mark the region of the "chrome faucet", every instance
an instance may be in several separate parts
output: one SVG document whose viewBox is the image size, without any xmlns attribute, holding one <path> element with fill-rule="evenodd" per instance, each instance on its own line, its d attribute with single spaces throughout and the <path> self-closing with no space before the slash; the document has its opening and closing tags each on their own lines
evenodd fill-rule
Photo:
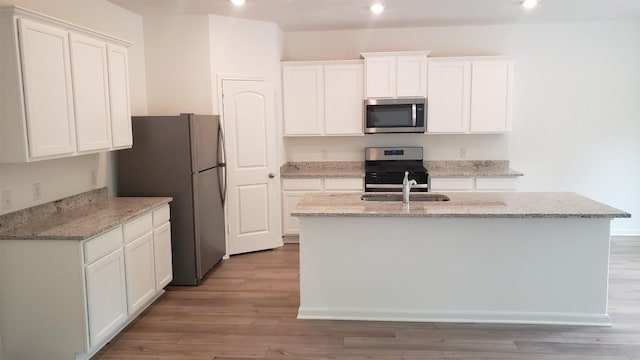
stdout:
<svg viewBox="0 0 640 360">
<path fill-rule="evenodd" d="M 405 171 L 403 182 L 402 195 L 403 203 L 407 204 L 409 203 L 411 187 L 417 184 L 416 180 L 412 179 L 410 180 L 408 179 L 409 173 L 408 171 Z"/>
</svg>

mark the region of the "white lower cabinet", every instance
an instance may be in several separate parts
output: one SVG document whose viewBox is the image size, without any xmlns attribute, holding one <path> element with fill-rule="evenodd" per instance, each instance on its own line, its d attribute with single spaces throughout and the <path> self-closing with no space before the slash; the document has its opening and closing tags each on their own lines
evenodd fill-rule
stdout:
<svg viewBox="0 0 640 360">
<path fill-rule="evenodd" d="M 430 191 L 435 191 L 433 192 L 442 191 L 454 192 L 461 191 L 474 191 L 474 177 L 444 177 L 440 178 L 436 177 L 430 177 Z"/>
<path fill-rule="evenodd" d="M 156 289 L 158 290 L 162 289 L 170 283 L 173 279 L 172 268 L 171 233 L 170 223 L 167 222 L 154 230 L 154 249 L 155 273 Z"/>
<path fill-rule="evenodd" d="M 445 192 L 498 191 L 516 191 L 518 184 L 518 178 L 514 176 L 506 176 L 502 177 L 430 177 L 430 191 L 437 192 Z"/>
<path fill-rule="evenodd" d="M 0 240 L 0 260 L 1 308 L 0 334 L 2 341 L 0 357 L 4 360 L 28 359 L 32 360 L 67 359 L 72 360 L 89 359 L 163 292 L 162 288 L 172 280 L 169 205 L 163 205 L 138 217 L 87 240 Z"/>
<path fill-rule="evenodd" d="M 290 216 L 291 214 L 305 194 L 310 193 L 333 193 L 364 192 L 363 178 L 310 178 L 300 179 L 288 178 L 282 180 L 282 223 L 283 235 L 288 236 L 294 236 L 299 234 L 299 225 L 297 217 Z"/>
<path fill-rule="evenodd" d="M 90 347 L 97 345 L 124 324 L 128 317 L 127 306 L 127 292 L 125 284 L 125 258 L 121 248 L 114 252 L 87 266 L 85 270 L 86 286 Z"/>
<path fill-rule="evenodd" d="M 124 251 L 125 255 L 128 309 L 131 314 L 137 313 L 149 301 L 154 297 L 156 291 L 154 259 L 154 248 L 153 233 L 149 232 L 136 240 L 126 245 Z"/>
</svg>

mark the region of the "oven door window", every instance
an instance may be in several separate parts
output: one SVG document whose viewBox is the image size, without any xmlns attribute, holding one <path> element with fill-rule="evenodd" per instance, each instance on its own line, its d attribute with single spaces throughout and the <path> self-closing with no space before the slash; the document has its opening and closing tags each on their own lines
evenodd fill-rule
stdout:
<svg viewBox="0 0 640 360">
<path fill-rule="evenodd" d="M 415 126 L 413 118 L 412 105 L 368 105 L 366 110 L 367 128 L 409 127 Z"/>
</svg>

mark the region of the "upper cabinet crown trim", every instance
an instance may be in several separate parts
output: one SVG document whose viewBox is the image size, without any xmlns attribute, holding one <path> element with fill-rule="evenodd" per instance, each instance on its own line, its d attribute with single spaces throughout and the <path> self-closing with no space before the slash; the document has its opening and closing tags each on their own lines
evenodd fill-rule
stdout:
<svg viewBox="0 0 640 360">
<path fill-rule="evenodd" d="M 73 30 L 101 38 L 107 41 L 114 42 L 127 46 L 127 47 L 133 45 L 133 42 L 100 32 L 63 20 L 51 16 L 19 6 L 13 5 L 0 5 L 0 15 L 11 14 L 18 16 L 28 17 L 52 23 L 62 27 L 66 30 Z"/>
<path fill-rule="evenodd" d="M 294 66 L 299 65 L 303 66 L 318 65 L 357 65 L 364 64 L 364 60 L 325 60 L 303 61 L 282 61 L 280 65 L 284 67 L 287 66 Z"/>
<path fill-rule="evenodd" d="M 511 61 L 515 60 L 515 56 L 505 55 L 497 55 L 495 56 L 461 56 L 433 57 L 429 57 L 426 61 L 430 62 L 465 61 Z"/>
<path fill-rule="evenodd" d="M 428 50 L 423 50 L 425 51 L 407 51 L 385 52 L 364 52 L 360 54 L 362 58 L 365 58 L 375 56 L 418 56 L 422 55 L 426 57 L 427 56 L 432 52 Z"/>
</svg>

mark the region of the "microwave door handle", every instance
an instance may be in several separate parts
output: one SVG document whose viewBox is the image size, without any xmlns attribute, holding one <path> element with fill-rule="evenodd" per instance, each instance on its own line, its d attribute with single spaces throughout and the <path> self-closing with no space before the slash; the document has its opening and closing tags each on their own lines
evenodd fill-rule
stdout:
<svg viewBox="0 0 640 360">
<path fill-rule="evenodd" d="M 412 127 L 416 127 L 417 123 L 417 106 L 416 104 L 412 104 Z"/>
</svg>

